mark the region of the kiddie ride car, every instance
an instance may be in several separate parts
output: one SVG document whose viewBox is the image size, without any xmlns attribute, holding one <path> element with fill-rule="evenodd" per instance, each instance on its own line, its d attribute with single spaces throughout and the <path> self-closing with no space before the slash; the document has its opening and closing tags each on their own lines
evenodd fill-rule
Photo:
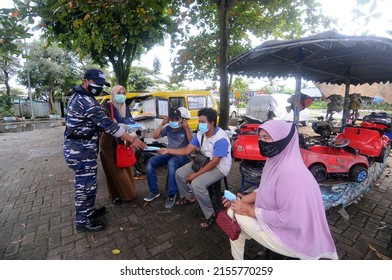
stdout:
<svg viewBox="0 0 392 280">
<path fill-rule="evenodd" d="M 385 112 L 372 112 L 371 114 L 363 117 L 363 122 L 362 120 L 361 126 L 366 127 L 373 127 L 378 129 L 384 132 L 384 136 L 385 134 L 391 141 L 392 137 L 392 116 L 388 114 Z"/>
<path fill-rule="evenodd" d="M 370 163 L 376 162 L 383 163 L 390 150 L 390 141 L 388 137 L 384 134 L 384 130 L 377 128 L 377 124 L 370 122 L 362 122 L 360 126 L 346 126 L 342 133 L 338 134 L 336 138 L 339 139 L 346 139 L 350 140 L 348 146 L 358 151 L 359 154 L 367 157 Z"/>
<path fill-rule="evenodd" d="M 309 145 L 303 144 L 300 150 L 305 164 L 319 183 L 322 190 L 323 198 L 326 209 L 330 208 L 336 202 L 340 205 L 348 205 L 353 201 L 353 197 L 349 196 L 330 194 L 335 182 L 354 182 L 354 187 L 365 181 L 368 175 L 368 171 L 369 163 L 366 157 L 359 155 L 356 150 L 349 147 L 348 145 L 350 141 L 346 139 L 340 139 L 321 145 Z M 240 162 L 240 171 L 242 175 L 242 190 L 244 193 L 245 183 L 250 183 L 253 188 L 257 188 L 260 181 L 262 171 L 266 158 L 261 156 L 259 152 L 257 130 L 260 124 L 254 123 L 245 123 L 240 128 L 238 132 L 237 139 L 234 144 L 234 159 Z M 324 196 L 325 187 L 327 185 L 326 195 Z"/>
</svg>

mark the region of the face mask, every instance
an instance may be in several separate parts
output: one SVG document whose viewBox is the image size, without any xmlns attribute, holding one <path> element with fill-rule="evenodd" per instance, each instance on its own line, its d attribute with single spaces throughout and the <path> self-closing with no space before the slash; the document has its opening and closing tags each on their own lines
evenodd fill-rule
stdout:
<svg viewBox="0 0 392 280">
<path fill-rule="evenodd" d="M 103 90 L 103 86 L 101 86 L 94 84 L 89 84 L 87 89 L 88 89 L 89 92 L 95 96 L 99 96 L 102 92 Z"/>
<path fill-rule="evenodd" d="M 177 122 L 171 121 L 170 120 L 169 125 L 170 127 L 174 129 L 181 127 L 180 126 L 178 120 Z"/>
<path fill-rule="evenodd" d="M 115 102 L 117 102 L 119 104 L 123 104 L 125 102 L 126 98 L 127 97 L 123 94 L 114 94 L 114 98 Z"/>
<path fill-rule="evenodd" d="M 260 154 L 265 157 L 273 157 L 281 153 L 286 147 L 289 143 L 293 136 L 295 131 L 295 125 L 293 125 L 290 132 L 289 133 L 286 137 L 280 140 L 272 142 L 267 142 L 260 140 L 258 142 Z"/>
<path fill-rule="evenodd" d="M 198 128 L 199 131 L 203 134 L 204 134 L 209 130 L 208 128 L 208 124 L 206 123 L 199 123 Z"/>
</svg>

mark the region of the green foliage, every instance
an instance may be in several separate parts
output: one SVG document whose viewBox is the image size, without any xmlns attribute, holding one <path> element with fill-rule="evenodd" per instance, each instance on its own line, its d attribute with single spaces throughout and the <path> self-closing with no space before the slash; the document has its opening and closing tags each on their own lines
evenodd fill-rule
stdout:
<svg viewBox="0 0 392 280">
<path fill-rule="evenodd" d="M 160 73 L 161 69 L 161 64 L 159 58 L 155 56 L 153 63 L 153 69 L 154 67 L 153 73 L 156 75 Z"/>
<path fill-rule="evenodd" d="M 28 55 L 27 61 L 25 65 L 18 75 L 19 82 L 27 88 L 29 84 L 27 79 L 30 78 L 30 85 L 34 90 L 35 99 L 49 101 L 52 109 L 54 108 L 52 102 L 66 94 L 82 75 L 75 62 L 72 54 L 62 49 L 55 45 L 47 46 L 44 40 L 39 40 L 27 45 Z"/>
<path fill-rule="evenodd" d="M 330 22 L 321 13 L 319 4 L 313 0 L 284 0 L 264 1 L 260 0 L 248 1 L 226 0 L 226 7 L 231 7 L 228 11 L 228 36 L 227 41 L 229 46 L 228 55 L 229 60 L 249 50 L 252 46 L 252 35 L 260 39 L 287 39 L 298 38 L 306 32 L 317 33 L 319 25 L 324 26 Z M 179 25 L 178 33 L 172 35 L 172 47 L 181 46 L 172 64 L 174 70 L 173 74 L 177 76 L 178 80 L 189 79 L 203 79 L 207 78 L 216 80 L 220 72 L 221 48 L 222 44 L 220 40 L 221 32 L 218 14 L 222 12 L 214 0 L 191 1 L 183 0 L 177 5 L 182 5 L 185 10 L 178 19 Z"/>
<path fill-rule="evenodd" d="M 172 2 L 168 0 L 140 0 L 136 1 L 114 0 L 102 0 L 98 1 L 84 0 L 51 0 L 45 1 L 35 0 L 37 12 L 43 20 L 41 25 L 44 29 L 45 34 L 53 41 L 60 41 L 62 45 L 74 50 L 82 56 L 90 54 L 95 63 L 99 64 L 101 67 L 107 65 L 108 61 L 112 64 L 118 83 L 126 85 L 129 75 L 132 61 L 145 51 L 150 49 L 157 44 L 162 44 L 166 33 L 171 32 L 173 26 L 171 16 L 171 12 L 167 6 Z"/>
<path fill-rule="evenodd" d="M 327 109 L 327 106 L 328 102 L 321 100 L 322 101 L 317 101 L 315 100 L 311 105 L 309 108 L 312 109 Z"/>
<path fill-rule="evenodd" d="M 243 77 L 236 77 L 234 80 L 232 87 L 233 87 L 234 92 L 238 92 L 237 91 L 241 92 L 245 92 L 249 91 L 249 85 L 245 82 Z"/>
<path fill-rule="evenodd" d="M 1 94 L 0 97 L 0 118 L 2 118 L 8 116 L 13 116 L 13 106 L 12 102 L 11 97 L 5 94 Z"/>
<path fill-rule="evenodd" d="M 154 72 L 144 67 L 133 67 L 131 70 L 129 80 L 129 90 L 134 91 L 145 91 L 150 87 L 154 85 L 154 81 L 152 80 L 151 76 Z"/>
<path fill-rule="evenodd" d="M 18 1 L 19 3 L 18 8 L 6 8 L 0 9 L 0 59 L 10 62 L 12 55 L 18 55 L 22 54 L 22 49 L 19 48 L 18 45 L 21 40 L 31 37 L 33 35 L 29 31 L 28 23 L 34 23 L 33 17 L 29 13 L 29 6 L 22 1 Z"/>
</svg>

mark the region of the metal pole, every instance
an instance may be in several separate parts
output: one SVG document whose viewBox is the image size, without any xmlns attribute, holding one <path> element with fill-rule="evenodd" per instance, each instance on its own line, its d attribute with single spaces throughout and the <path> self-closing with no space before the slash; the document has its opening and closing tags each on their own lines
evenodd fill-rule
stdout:
<svg viewBox="0 0 392 280">
<path fill-rule="evenodd" d="M 27 75 L 28 89 L 28 95 L 30 100 L 31 110 L 31 119 L 34 120 L 35 118 L 33 105 L 31 89 L 30 80 L 30 72 L 28 60 L 28 56 L 26 56 L 26 61 L 25 63 L 27 71 Z M 24 45 L 25 43 L 26 49 L 27 49 L 26 40 L 24 40 Z M 26 52 L 27 55 L 27 50 Z"/>
<path fill-rule="evenodd" d="M 27 72 L 28 88 L 28 95 L 30 100 L 31 110 L 31 119 L 34 120 L 35 118 L 33 104 L 31 91 L 30 80 L 30 71 L 28 67 L 27 68 Z M 26 65 L 27 63 L 27 58 L 26 60 Z"/>
</svg>

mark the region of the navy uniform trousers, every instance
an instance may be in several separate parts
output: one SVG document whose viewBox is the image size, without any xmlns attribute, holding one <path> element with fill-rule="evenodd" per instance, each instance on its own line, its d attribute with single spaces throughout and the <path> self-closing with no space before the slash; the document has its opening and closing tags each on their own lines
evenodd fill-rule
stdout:
<svg viewBox="0 0 392 280">
<path fill-rule="evenodd" d="M 74 181 L 75 197 L 76 224 L 86 224 L 91 222 L 94 211 L 94 206 L 97 189 L 97 170 L 98 144 L 98 136 L 93 136 L 90 140 L 70 139 L 66 139 L 64 143 L 64 154 L 65 160 L 69 168 L 71 168 L 75 173 Z"/>
</svg>

